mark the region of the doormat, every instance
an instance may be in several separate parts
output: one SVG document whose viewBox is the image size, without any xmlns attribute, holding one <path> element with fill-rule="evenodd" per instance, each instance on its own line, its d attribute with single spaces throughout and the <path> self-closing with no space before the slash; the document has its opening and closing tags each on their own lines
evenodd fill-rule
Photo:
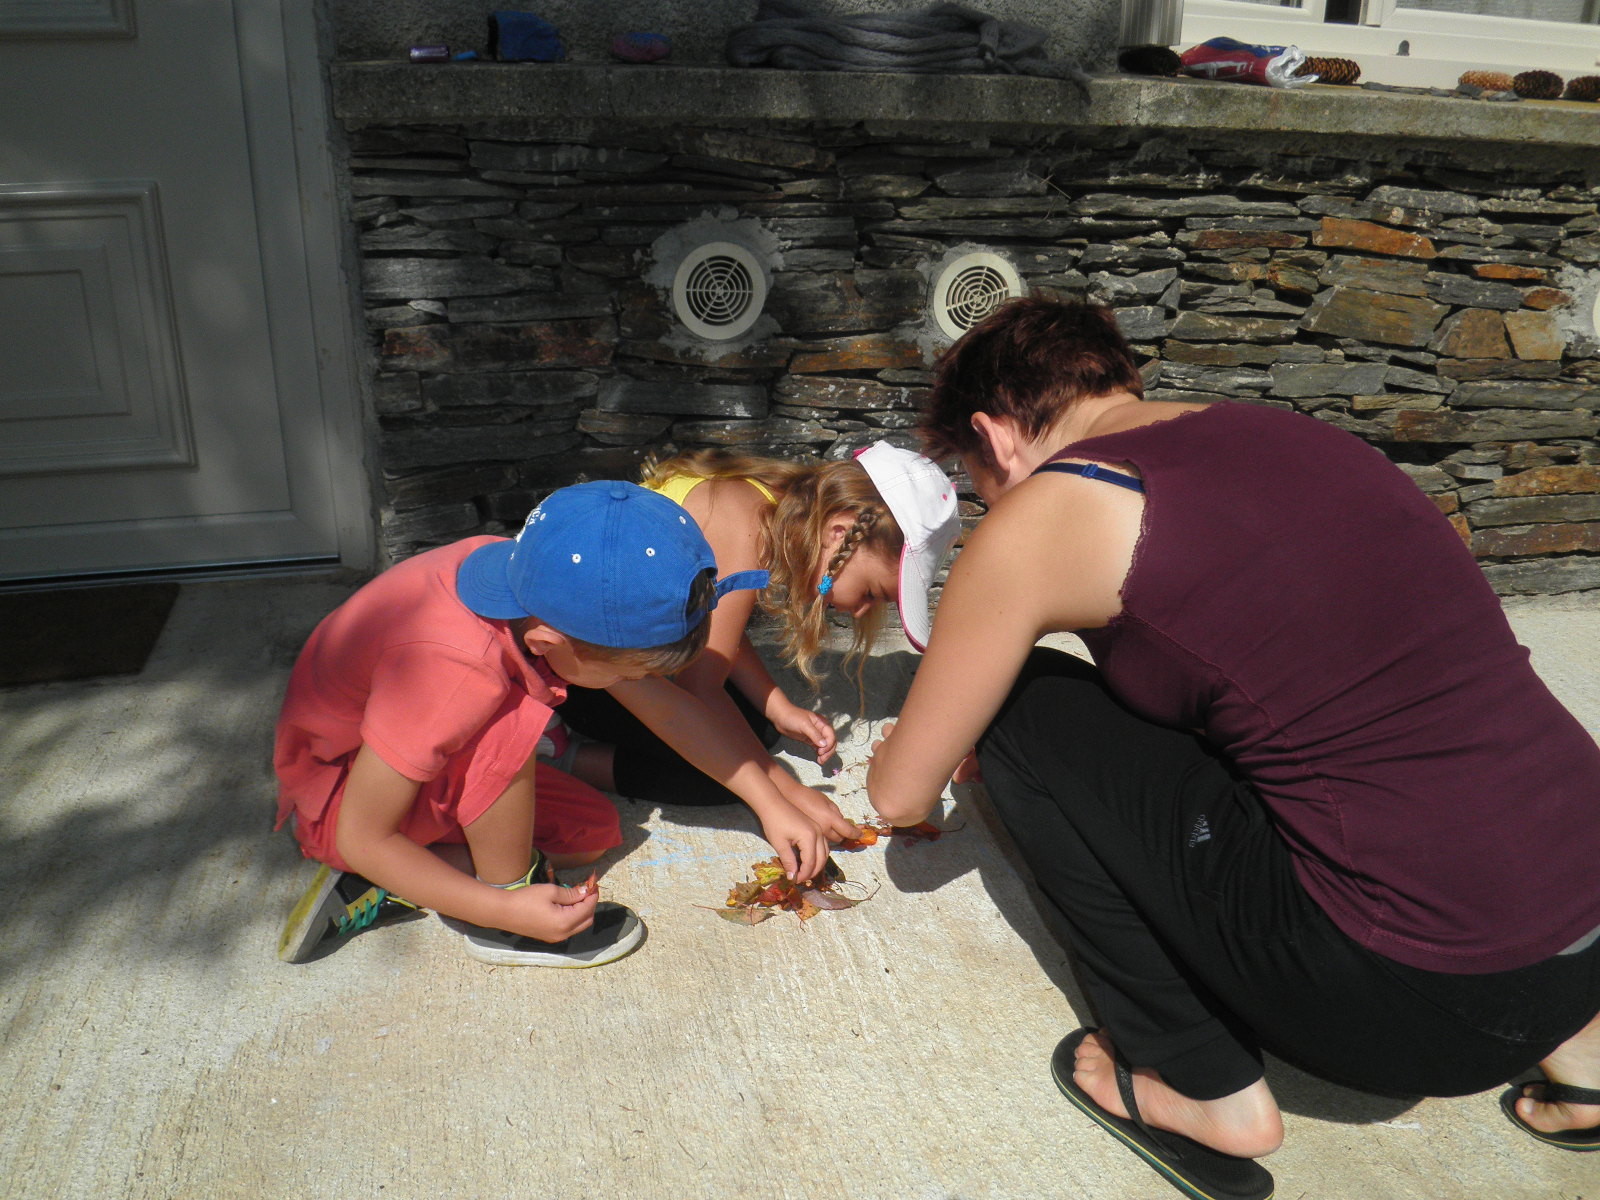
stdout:
<svg viewBox="0 0 1600 1200">
<path fill-rule="evenodd" d="M 0 594 L 0 686 L 85 679 L 103 676 L 134 674 L 142 669 L 162 630 L 179 591 L 178 583 L 157 583 Z"/>
</svg>

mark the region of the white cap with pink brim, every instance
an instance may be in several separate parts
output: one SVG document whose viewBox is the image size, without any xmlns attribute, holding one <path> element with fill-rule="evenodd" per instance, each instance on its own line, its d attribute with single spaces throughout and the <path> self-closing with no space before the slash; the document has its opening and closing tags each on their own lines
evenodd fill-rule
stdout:
<svg viewBox="0 0 1600 1200">
<path fill-rule="evenodd" d="M 960 532 L 955 486 L 931 459 L 881 440 L 856 453 L 856 460 L 863 466 L 905 537 L 900 565 L 898 607 L 906 637 L 920 653 L 925 650 L 930 633 L 929 591 L 940 566 Z"/>
</svg>

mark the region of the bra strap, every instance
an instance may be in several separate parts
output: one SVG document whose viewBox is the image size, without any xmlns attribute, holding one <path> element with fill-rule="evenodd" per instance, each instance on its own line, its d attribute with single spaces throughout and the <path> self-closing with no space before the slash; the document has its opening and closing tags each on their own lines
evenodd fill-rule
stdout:
<svg viewBox="0 0 1600 1200">
<path fill-rule="evenodd" d="M 1036 469 L 1034 473 L 1053 472 L 1078 475 L 1088 479 L 1105 481 L 1141 493 L 1145 490 L 1142 480 L 1126 474 L 1114 471 L 1094 463 L 1056 462 L 1047 462 Z"/>
</svg>

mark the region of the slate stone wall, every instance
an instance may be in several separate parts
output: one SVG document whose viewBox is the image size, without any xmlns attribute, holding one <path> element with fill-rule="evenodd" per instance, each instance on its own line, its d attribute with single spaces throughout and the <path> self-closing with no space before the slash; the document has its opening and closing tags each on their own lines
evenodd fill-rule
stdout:
<svg viewBox="0 0 1600 1200">
<path fill-rule="evenodd" d="M 383 487 L 382 542 L 393 559 L 476 532 L 512 530 L 544 491 L 586 477 L 632 477 L 644 453 L 718 444 L 778 454 L 839 456 L 881 435 L 904 443 L 941 339 L 929 324 L 931 277 L 959 249 L 982 249 L 1008 258 L 1027 284 L 1111 303 L 1142 358 L 1152 399 L 1239 400 L 1298 409 L 1358 434 L 1399 462 L 1456 526 L 1502 594 L 1600 590 L 1600 345 L 1593 316 L 1600 287 L 1600 186 L 1581 169 L 1508 167 L 1502 154 L 1387 146 L 1366 158 L 1343 142 L 1339 153 L 1144 132 L 1009 141 L 1001 129 L 979 144 L 849 126 L 772 129 L 550 128 L 510 125 L 359 129 L 350 134 L 353 215 L 358 227 Z M 765 314 L 751 335 L 730 344 L 698 341 L 673 320 L 662 254 L 691 223 L 756 231 L 772 277 Z"/>
</svg>

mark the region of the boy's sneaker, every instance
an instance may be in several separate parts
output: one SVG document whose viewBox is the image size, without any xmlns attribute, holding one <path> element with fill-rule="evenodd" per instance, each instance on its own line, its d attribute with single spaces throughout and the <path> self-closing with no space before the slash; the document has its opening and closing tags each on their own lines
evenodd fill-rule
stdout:
<svg viewBox="0 0 1600 1200">
<path fill-rule="evenodd" d="M 561 942 L 551 943 L 501 930 L 494 930 L 460 923 L 456 926 L 464 933 L 466 954 L 478 960 L 499 965 L 522 965 L 564 968 L 587 968 L 615 961 L 632 952 L 644 941 L 645 925 L 632 910 L 621 904 L 602 901 L 596 905 L 593 925 Z"/>
<path fill-rule="evenodd" d="M 587 968 L 614 961 L 632 952 L 645 938 L 645 926 L 634 912 L 621 904 L 603 901 L 596 905 L 593 925 L 561 942 L 551 943 L 506 931 L 487 928 L 456 919 L 441 917 L 450 928 L 464 935 L 466 954 L 478 960 L 499 965 L 525 965 L 564 968 Z M 508 886 L 505 890 L 514 890 L 538 882 L 554 881 L 543 854 L 536 849 L 530 869 L 521 880 Z"/>
<path fill-rule="evenodd" d="M 347 937 L 380 923 L 417 913 L 418 906 L 391 894 L 355 873 L 337 871 L 323 863 L 319 868 L 312 882 L 292 910 L 279 941 L 278 956 L 283 962 L 296 963 L 308 961 L 328 939 Z"/>
</svg>

